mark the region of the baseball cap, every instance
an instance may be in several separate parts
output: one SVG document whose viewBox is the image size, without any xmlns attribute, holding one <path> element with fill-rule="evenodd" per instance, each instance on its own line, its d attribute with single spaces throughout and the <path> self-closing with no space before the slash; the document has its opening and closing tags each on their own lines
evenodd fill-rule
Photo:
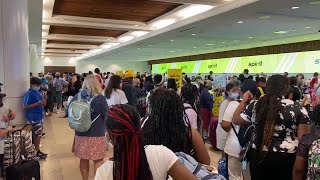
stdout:
<svg viewBox="0 0 320 180">
<path fill-rule="evenodd" d="M 254 80 L 250 79 L 246 79 L 248 80 L 243 81 L 241 85 L 241 91 L 244 93 L 248 91 L 249 91 L 254 95 L 256 95 L 258 90 L 257 85 L 257 84 Z"/>
<path fill-rule="evenodd" d="M 126 78 L 131 78 L 135 77 L 135 73 L 134 75 L 133 71 L 125 71 L 124 76 Z"/>
</svg>

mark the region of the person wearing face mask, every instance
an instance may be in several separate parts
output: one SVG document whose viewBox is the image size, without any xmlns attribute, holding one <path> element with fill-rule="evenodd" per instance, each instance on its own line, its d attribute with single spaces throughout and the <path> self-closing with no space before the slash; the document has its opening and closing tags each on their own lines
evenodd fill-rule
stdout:
<svg viewBox="0 0 320 180">
<path fill-rule="evenodd" d="M 228 133 L 224 130 L 222 129 L 221 125 L 223 118 L 224 113 L 229 103 L 233 101 L 239 97 L 239 90 L 240 82 L 237 80 L 232 80 L 234 81 L 230 81 L 226 86 L 225 96 L 225 100 L 220 104 L 219 110 L 218 125 L 216 130 L 217 140 L 217 148 L 222 151 L 223 151 L 227 140 Z"/>
<path fill-rule="evenodd" d="M 208 80 L 207 79 L 204 83 L 204 87 L 200 95 L 200 108 L 201 116 L 203 123 L 202 130 L 204 139 L 206 139 L 208 135 L 208 129 L 212 115 L 213 103 L 214 103 L 213 98 L 213 97 L 209 92 L 212 88 L 212 82 Z"/>
<path fill-rule="evenodd" d="M 241 83 L 248 79 L 253 79 L 253 76 L 249 75 L 249 70 L 248 69 L 244 69 L 243 74 L 241 74 L 239 75 L 239 79 L 241 82 Z"/>
<path fill-rule="evenodd" d="M 40 159 L 46 159 L 47 156 L 48 155 L 40 151 L 40 144 L 41 138 L 43 131 L 43 120 L 44 108 L 43 108 L 46 104 L 47 97 L 45 94 L 41 94 L 40 92 L 41 80 L 38 78 L 33 77 L 30 81 L 31 87 L 27 92 L 24 97 L 24 102 L 23 106 L 26 111 L 26 115 L 28 122 L 32 125 L 33 129 L 33 142 L 35 146 L 37 153 L 37 158 Z"/>
<path fill-rule="evenodd" d="M 242 148 L 239 142 L 237 135 L 239 132 L 240 126 L 232 124 L 233 115 L 240 103 L 235 100 L 239 99 L 240 94 L 244 94 L 245 92 L 249 91 L 255 96 L 258 90 L 257 88 L 257 84 L 254 80 L 250 79 L 251 80 L 245 80 L 241 85 L 241 93 L 238 87 L 233 87 L 229 92 L 230 97 L 227 99 L 231 100 L 223 114 L 221 126 L 226 133 L 227 131 L 227 138 L 226 143 L 224 148 L 224 152 L 227 158 L 227 165 L 229 180 L 235 180 L 248 179 L 249 171 L 242 171 L 242 164 L 238 159 Z"/>
</svg>

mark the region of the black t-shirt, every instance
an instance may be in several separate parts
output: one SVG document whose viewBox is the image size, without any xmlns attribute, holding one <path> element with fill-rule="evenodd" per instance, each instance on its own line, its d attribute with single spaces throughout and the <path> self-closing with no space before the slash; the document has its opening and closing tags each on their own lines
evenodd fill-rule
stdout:
<svg viewBox="0 0 320 180">
<path fill-rule="evenodd" d="M 299 101 L 301 99 L 302 95 L 302 93 L 300 89 L 296 86 L 290 86 L 289 90 L 288 95 L 292 93 L 293 95 L 293 99 L 291 100 L 295 101 Z"/>
</svg>

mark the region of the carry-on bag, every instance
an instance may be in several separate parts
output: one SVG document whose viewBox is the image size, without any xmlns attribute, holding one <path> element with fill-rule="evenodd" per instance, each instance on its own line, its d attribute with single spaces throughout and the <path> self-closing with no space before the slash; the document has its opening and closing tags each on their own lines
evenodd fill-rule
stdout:
<svg viewBox="0 0 320 180">
<path fill-rule="evenodd" d="M 10 166 L 6 169 L 6 180 L 40 180 L 40 165 L 38 161 L 36 160 L 23 160 L 18 163 Z"/>
</svg>

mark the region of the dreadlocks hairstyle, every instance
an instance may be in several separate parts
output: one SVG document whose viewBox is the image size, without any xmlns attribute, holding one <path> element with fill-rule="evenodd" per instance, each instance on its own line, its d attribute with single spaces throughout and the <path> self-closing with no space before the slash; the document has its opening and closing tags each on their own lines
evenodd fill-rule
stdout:
<svg viewBox="0 0 320 180">
<path fill-rule="evenodd" d="M 184 152 L 190 154 L 192 149 L 191 136 L 191 128 L 190 123 L 184 121 L 184 117 L 186 116 L 182 100 L 176 92 L 172 90 L 168 90 L 163 88 L 158 88 L 160 89 L 155 90 L 150 99 L 151 105 L 151 112 L 143 127 L 144 136 L 146 144 L 155 145 L 163 145 L 169 148 L 174 152 Z"/>
<path fill-rule="evenodd" d="M 281 75 L 273 75 L 268 79 L 266 87 L 266 95 L 260 98 L 257 103 L 256 108 L 256 119 L 258 123 L 257 128 L 257 146 L 261 151 L 265 145 L 269 149 L 272 142 L 275 129 L 275 123 L 280 120 L 279 113 L 283 107 L 281 104 L 281 98 L 287 93 L 289 86 L 289 81 L 285 76 Z"/>
<path fill-rule="evenodd" d="M 187 103 L 193 106 L 195 102 L 198 98 L 199 96 L 199 92 L 196 86 L 192 84 L 188 83 L 184 85 L 181 90 L 181 97 L 184 103 Z"/>
<path fill-rule="evenodd" d="M 138 112 L 132 106 L 128 105 L 117 105 L 110 108 L 108 112 L 108 120 L 106 124 L 108 131 L 111 135 L 114 146 L 114 154 L 113 177 L 114 180 L 152 180 L 153 178 L 148 164 L 146 155 L 144 150 L 144 146 L 145 146 L 142 133 L 140 127 L 140 118 Z"/>
</svg>

